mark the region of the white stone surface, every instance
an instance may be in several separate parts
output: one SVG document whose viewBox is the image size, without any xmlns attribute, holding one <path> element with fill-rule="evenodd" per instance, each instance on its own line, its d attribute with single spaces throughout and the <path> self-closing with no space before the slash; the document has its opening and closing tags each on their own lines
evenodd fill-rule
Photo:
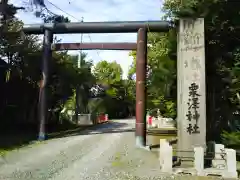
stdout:
<svg viewBox="0 0 240 180">
<path fill-rule="evenodd" d="M 153 117 L 152 122 L 152 126 L 150 127 L 157 128 L 158 127 L 158 123 L 159 124 L 157 119 Z"/>
<path fill-rule="evenodd" d="M 170 118 L 164 118 L 160 117 L 156 118 L 154 116 L 152 119 L 152 125 L 149 125 L 148 123 L 148 128 L 158 128 L 165 129 L 163 128 L 168 129 L 176 129 L 175 126 L 174 121 Z"/>
<path fill-rule="evenodd" d="M 160 166 L 161 172 L 173 173 L 172 172 L 172 159 L 173 151 L 172 146 L 170 146 L 168 142 L 167 143 L 166 139 L 161 139 L 160 142 L 159 156 Z"/>
<path fill-rule="evenodd" d="M 194 19 L 180 19 L 180 22 L 178 38 L 178 57 L 177 62 L 178 90 L 178 105 L 177 113 L 178 115 L 177 119 L 178 127 L 178 150 L 188 151 L 192 151 L 194 147 L 198 146 L 205 147 L 206 145 L 206 111 L 205 78 L 205 57 L 204 22 L 203 18 Z M 199 133 L 188 133 L 186 128 L 190 125 L 193 126 L 196 124 L 196 120 L 192 119 L 190 122 L 187 118 L 188 110 L 189 92 L 189 88 L 192 83 L 195 83 L 198 87 L 197 92 L 200 96 L 199 97 L 199 107 L 197 111 L 200 115 L 197 125 L 199 126 Z M 187 154 L 179 151 L 178 156 L 187 156 Z M 195 112 L 191 106 L 190 110 L 193 115 Z"/>
<path fill-rule="evenodd" d="M 214 168 L 221 169 L 225 169 L 226 167 L 226 159 L 225 148 L 223 144 L 215 144 L 215 155 L 213 160 L 212 161 L 212 167 Z"/>
<path fill-rule="evenodd" d="M 194 166 L 199 176 L 200 175 L 201 175 L 204 168 L 204 148 L 202 147 L 194 147 Z"/>
<path fill-rule="evenodd" d="M 158 119 L 160 124 L 159 127 L 160 128 L 175 128 L 175 126 L 173 120 L 171 118 L 167 118 L 159 117 Z"/>
<path fill-rule="evenodd" d="M 237 165 L 236 154 L 236 150 L 232 149 L 227 149 L 226 147 L 225 151 L 226 155 L 226 162 L 227 166 L 226 168 L 229 174 L 230 177 L 231 175 L 231 178 L 237 178 L 238 174 L 237 176 L 238 172 L 237 174 Z"/>
<path fill-rule="evenodd" d="M 92 125 L 93 123 L 93 121 L 91 119 L 91 114 L 79 114 L 78 117 L 78 125 Z"/>
<path fill-rule="evenodd" d="M 160 139 L 160 148 L 167 144 L 168 143 L 166 139 Z"/>
</svg>

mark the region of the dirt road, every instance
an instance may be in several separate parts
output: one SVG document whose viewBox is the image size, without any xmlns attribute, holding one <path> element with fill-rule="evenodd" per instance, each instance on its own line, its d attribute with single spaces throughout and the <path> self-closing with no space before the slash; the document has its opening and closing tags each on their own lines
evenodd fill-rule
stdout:
<svg viewBox="0 0 240 180">
<path fill-rule="evenodd" d="M 137 179 L 163 179 L 163 175 L 159 171 L 159 164 L 158 159 L 154 153 L 141 149 L 137 149 L 135 146 L 134 131 L 134 119 L 129 119 L 127 120 L 117 120 L 107 124 L 104 124 L 97 128 L 80 132 L 72 136 L 56 139 L 46 141 L 42 143 L 33 145 L 29 147 L 25 147 L 17 151 L 13 151 L 0 160 L 0 179 L 7 180 L 76 180 L 87 179 L 92 180 Z"/>
</svg>

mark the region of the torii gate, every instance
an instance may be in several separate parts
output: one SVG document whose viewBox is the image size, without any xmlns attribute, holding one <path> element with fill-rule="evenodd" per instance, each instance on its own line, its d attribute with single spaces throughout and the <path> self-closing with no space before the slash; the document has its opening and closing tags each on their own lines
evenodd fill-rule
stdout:
<svg viewBox="0 0 240 180">
<path fill-rule="evenodd" d="M 135 131 L 136 139 L 136 145 L 139 147 L 146 147 L 146 76 L 147 54 L 147 32 L 164 32 L 168 31 L 171 27 L 171 23 L 166 21 L 128 21 L 126 22 L 90 22 L 68 23 L 58 23 L 36 24 L 24 25 L 23 30 L 24 34 L 44 34 L 43 45 L 43 54 L 44 52 L 42 63 L 42 82 L 40 87 L 39 104 L 39 108 L 40 130 L 39 139 L 45 139 L 45 125 L 47 114 L 47 90 L 46 88 L 48 84 L 48 71 L 49 67 L 48 63 L 51 58 L 52 50 L 81 50 L 79 49 L 88 50 L 94 49 L 109 50 L 137 50 L 136 71 L 136 133 Z M 135 33 L 138 32 L 137 43 L 70 43 L 52 44 L 53 40 L 53 34 L 60 34 L 83 33 Z"/>
</svg>

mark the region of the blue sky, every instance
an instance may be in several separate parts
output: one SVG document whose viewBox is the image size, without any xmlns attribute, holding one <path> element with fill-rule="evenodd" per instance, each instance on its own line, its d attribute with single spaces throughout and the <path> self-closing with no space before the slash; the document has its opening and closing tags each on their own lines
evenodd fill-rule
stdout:
<svg viewBox="0 0 240 180">
<path fill-rule="evenodd" d="M 57 14 L 60 14 L 66 16 L 73 22 L 80 21 L 83 16 L 85 22 L 100 21 L 131 21 L 154 20 L 160 20 L 161 16 L 161 10 L 162 0 L 97 0 L 45 0 L 45 3 L 49 10 Z M 114 61 L 120 64 L 123 69 L 124 73 L 124 77 L 126 77 L 129 65 L 132 63 L 132 58 L 128 55 L 130 51 L 100 51 L 92 50 L 90 51 L 86 51 L 88 54 L 88 58 L 93 60 L 95 64 L 101 60 Z M 136 34 L 129 34 L 83 34 L 83 42 L 136 42 Z M 20 12 L 16 15 L 26 24 L 35 23 L 41 23 L 41 19 L 36 18 L 31 12 Z M 58 37 L 62 39 L 62 42 L 80 42 L 80 34 L 70 34 L 68 35 L 58 35 Z M 29 0 L 11 0 L 8 2 L 21 6 L 23 2 Z M 73 51 L 69 53 L 78 53 L 77 51 Z"/>
</svg>

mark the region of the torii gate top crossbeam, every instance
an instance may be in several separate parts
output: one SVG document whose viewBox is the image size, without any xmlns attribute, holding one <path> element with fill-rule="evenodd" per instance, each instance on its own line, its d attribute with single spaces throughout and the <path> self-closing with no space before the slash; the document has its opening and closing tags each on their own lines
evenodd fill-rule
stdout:
<svg viewBox="0 0 240 180">
<path fill-rule="evenodd" d="M 43 34 L 45 29 L 47 29 L 51 31 L 55 34 L 81 33 L 134 33 L 138 31 L 138 29 L 142 28 L 146 28 L 148 31 L 153 32 L 165 32 L 169 30 L 171 26 L 171 23 L 167 21 L 121 21 L 119 22 L 93 22 L 61 23 L 55 23 L 57 24 L 52 23 L 38 24 L 31 24 L 27 25 L 27 24 L 23 26 L 23 32 L 27 34 Z"/>
<path fill-rule="evenodd" d="M 52 50 L 60 51 L 63 50 L 91 50 L 95 49 L 106 50 L 136 50 L 137 48 L 137 44 L 135 43 L 56 43 L 52 45 Z"/>
</svg>

